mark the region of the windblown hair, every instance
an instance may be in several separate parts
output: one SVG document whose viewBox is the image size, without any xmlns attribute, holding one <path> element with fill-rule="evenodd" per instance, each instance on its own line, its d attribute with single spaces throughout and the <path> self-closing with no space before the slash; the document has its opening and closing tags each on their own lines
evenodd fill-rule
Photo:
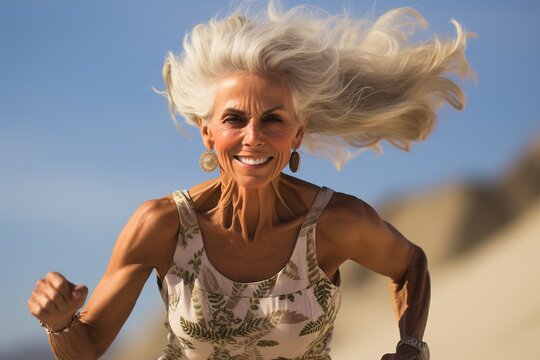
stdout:
<svg viewBox="0 0 540 360">
<path fill-rule="evenodd" d="M 368 147 L 378 148 L 379 141 L 384 140 L 401 149 L 408 150 L 412 142 L 425 139 L 435 125 L 437 108 L 445 102 L 458 110 L 464 107 L 465 97 L 461 89 L 452 78 L 474 76 L 464 55 L 467 39 L 473 35 L 465 32 L 457 21 L 451 20 L 456 30 L 455 39 L 440 40 L 437 36 L 415 44 L 411 39 L 417 27 L 427 29 L 427 23 L 420 13 L 411 8 L 398 8 L 389 11 L 374 21 L 366 19 L 354 19 L 346 14 L 331 16 L 311 7 L 299 6 L 283 13 L 271 1 L 264 13 L 250 18 L 237 12 L 221 20 L 214 19 L 207 24 L 199 24 L 184 38 L 182 55 L 168 53 L 163 68 L 163 74 L 170 110 L 177 125 L 175 114 L 183 116 L 187 123 L 197 126 L 197 117 L 207 120 L 211 117 L 214 97 L 214 84 L 221 78 L 234 72 L 278 73 L 288 81 L 299 121 L 304 118 L 309 119 L 302 145 L 310 152 L 331 158 L 338 169 L 360 149 Z"/>
</svg>

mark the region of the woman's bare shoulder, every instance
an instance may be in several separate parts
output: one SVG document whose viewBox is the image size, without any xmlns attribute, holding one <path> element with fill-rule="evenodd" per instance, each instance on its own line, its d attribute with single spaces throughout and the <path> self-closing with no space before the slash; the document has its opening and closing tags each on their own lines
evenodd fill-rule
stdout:
<svg viewBox="0 0 540 360">
<path fill-rule="evenodd" d="M 385 228 L 384 223 L 373 207 L 366 202 L 352 195 L 338 192 L 335 192 L 321 216 L 317 226 L 317 231 L 325 235 L 326 241 L 330 241 L 335 249 L 340 249 L 346 252 L 355 247 L 365 239 L 370 239 Z"/>
<path fill-rule="evenodd" d="M 142 251 L 148 250 L 151 247 L 164 245 L 168 242 L 174 241 L 179 225 L 179 218 L 176 204 L 173 198 L 172 193 L 160 198 L 146 200 L 140 204 L 133 214 L 125 227 L 124 232 L 127 232 L 135 243 L 132 245 L 139 245 Z"/>
<path fill-rule="evenodd" d="M 176 204 L 172 194 L 169 194 L 160 198 L 146 200 L 139 206 L 135 213 L 138 215 L 139 219 L 147 225 L 157 230 L 166 231 L 176 231 L 179 224 L 178 212 Z"/>
<path fill-rule="evenodd" d="M 135 211 L 122 231 L 117 241 L 116 250 L 112 253 L 117 255 L 122 261 L 132 263 L 145 264 L 150 267 L 156 267 L 161 274 L 166 270 L 173 252 L 176 245 L 176 238 L 178 233 L 179 221 L 176 204 L 171 193 L 161 198 L 147 200 L 141 203 Z"/>
<path fill-rule="evenodd" d="M 322 215 L 324 220 L 350 223 L 351 221 L 354 223 L 367 221 L 368 222 L 379 219 L 379 217 L 377 213 L 371 205 L 359 198 L 353 195 L 339 192 L 335 192 Z"/>
</svg>

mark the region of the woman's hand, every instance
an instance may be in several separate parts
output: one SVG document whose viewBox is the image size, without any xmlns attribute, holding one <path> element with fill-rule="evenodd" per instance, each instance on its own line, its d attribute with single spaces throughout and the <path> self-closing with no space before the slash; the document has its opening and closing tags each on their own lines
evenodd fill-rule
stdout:
<svg viewBox="0 0 540 360">
<path fill-rule="evenodd" d="M 177 235 L 179 227 L 179 219 L 176 205 L 170 196 L 160 199 L 145 201 L 133 214 L 117 239 L 107 269 L 95 288 L 79 318 L 78 324 L 60 336 L 49 336 L 49 344 L 56 358 L 60 360 L 93 360 L 102 356 L 115 338 L 131 312 L 146 281 L 155 268 L 162 277 L 166 274 L 177 245 Z M 73 316 L 84 303 L 88 294 L 87 286 L 73 284 L 60 274 L 52 272 L 36 283 L 36 287 L 28 301 L 28 307 L 31 313 L 53 331 L 60 331 L 71 323 Z"/>
<path fill-rule="evenodd" d="M 30 313 L 53 330 L 56 331 L 63 329 L 69 324 L 73 316 L 77 311 L 83 305 L 88 294 L 88 288 L 83 285 L 75 285 L 67 280 L 62 274 L 55 272 L 50 272 L 44 278 L 37 281 L 35 288 L 27 302 Z"/>
<path fill-rule="evenodd" d="M 380 359 L 383 360 L 421 360 L 421 357 L 419 353 L 415 348 L 408 346 L 400 346 L 399 350 L 398 350 L 397 354 L 386 354 Z"/>
</svg>

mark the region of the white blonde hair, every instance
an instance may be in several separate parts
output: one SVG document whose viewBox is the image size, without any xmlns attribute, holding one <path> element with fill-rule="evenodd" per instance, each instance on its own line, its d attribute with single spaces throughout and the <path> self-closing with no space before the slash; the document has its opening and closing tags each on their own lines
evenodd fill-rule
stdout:
<svg viewBox="0 0 540 360">
<path fill-rule="evenodd" d="M 435 110 L 445 102 L 457 109 L 463 109 L 466 97 L 452 77 L 458 76 L 463 79 L 473 74 L 464 55 L 467 39 L 473 35 L 465 32 L 457 21 L 451 20 L 456 30 L 456 38 L 443 40 L 435 36 L 418 43 L 411 42 L 416 27 L 427 28 L 427 23 L 420 13 L 411 8 L 399 8 L 388 11 L 376 20 L 354 19 L 346 14 L 331 16 L 311 7 L 299 6 L 285 12 L 277 9 L 274 3 L 270 2 L 266 11 L 252 18 L 236 12 L 221 20 L 213 19 L 207 24 L 199 24 L 184 38 L 182 55 L 177 56 L 169 51 L 162 70 L 170 109 L 176 122 L 176 114 L 183 116 L 188 124 L 197 126 L 197 118 L 208 119 L 211 115 L 214 96 L 213 86 L 219 78 L 235 72 L 277 73 L 284 76 L 290 86 L 297 117 L 309 119 L 306 129 L 303 144 L 307 151 L 329 157 L 338 169 L 360 149 L 368 147 L 378 148 L 379 141 L 384 140 L 401 149 L 408 150 L 412 142 L 424 139 L 434 127 L 436 120 Z"/>
</svg>

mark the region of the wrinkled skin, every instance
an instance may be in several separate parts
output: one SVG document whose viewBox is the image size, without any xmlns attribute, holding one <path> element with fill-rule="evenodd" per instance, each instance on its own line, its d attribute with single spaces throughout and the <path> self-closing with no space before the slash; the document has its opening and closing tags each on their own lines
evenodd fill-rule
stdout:
<svg viewBox="0 0 540 360">
<path fill-rule="evenodd" d="M 302 222 L 320 187 L 281 173 L 289 159 L 291 148 L 299 148 L 309 119 L 297 119 L 287 83 L 282 77 L 272 74 L 235 73 L 225 77 L 216 83 L 216 96 L 211 118 L 199 121 L 202 139 L 206 147 L 215 149 L 220 165 L 219 177 L 192 187 L 189 192 L 195 206 L 208 257 L 217 269 L 232 280 L 244 282 L 258 281 L 274 275 L 286 264 L 292 252 Z M 145 201 L 133 214 L 117 239 L 108 267 L 84 308 L 79 323 L 67 333 L 49 337 L 51 348 L 58 359 L 97 359 L 109 347 L 129 315 L 149 275 L 155 270 L 161 280 L 167 273 L 175 250 L 180 223 L 172 194 L 162 198 Z M 369 205 L 351 195 L 335 193 L 317 223 L 316 249 L 318 265 L 331 280 L 341 264 L 349 259 L 391 279 L 391 296 L 401 335 L 422 338 L 427 319 L 430 289 L 426 258 L 422 250 L 410 242 L 392 226 L 381 219 Z M 74 285 L 61 274 L 51 272 L 37 284 L 28 301 L 29 312 L 54 330 L 59 330 L 67 325 L 75 312 L 84 304 L 88 290 L 84 285 Z M 382 360 L 410 360 L 419 358 L 414 348 L 401 347 L 398 355 L 386 354 Z"/>
</svg>

